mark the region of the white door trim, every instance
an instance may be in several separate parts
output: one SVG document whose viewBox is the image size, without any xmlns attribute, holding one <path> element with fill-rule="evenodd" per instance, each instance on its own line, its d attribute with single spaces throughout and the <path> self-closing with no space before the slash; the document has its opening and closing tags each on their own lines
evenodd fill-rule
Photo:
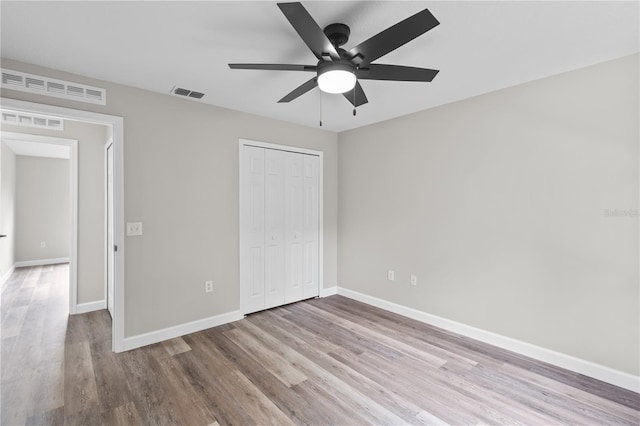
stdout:
<svg viewBox="0 0 640 426">
<path fill-rule="evenodd" d="M 249 146 L 318 156 L 319 158 L 318 194 L 319 202 L 318 222 L 319 227 L 318 242 L 318 294 L 321 294 L 323 287 L 323 254 L 324 256 L 323 243 L 324 236 L 323 227 L 323 202 L 324 198 L 323 183 L 323 152 L 304 148 L 245 139 L 239 139 L 238 156 L 238 164 L 239 184 L 238 188 L 239 200 L 239 209 L 238 213 L 239 227 L 239 259 L 241 259 L 242 253 L 241 243 L 243 239 L 242 215 L 243 203 L 241 193 L 243 187 L 242 158 L 242 147 Z M 239 285 L 240 314 L 246 315 L 247 310 L 244 304 L 241 285 Z M 239 264 L 239 277 L 241 273 L 240 262 Z"/>
<path fill-rule="evenodd" d="M 112 351 L 121 353 L 124 349 L 124 328 L 125 314 L 124 310 L 125 268 L 124 207 L 124 121 L 122 117 L 56 106 L 11 99 L 1 97 L 0 102 L 3 108 L 14 110 L 59 117 L 67 119 L 112 126 L 113 132 L 114 160 L 114 203 L 116 207 L 114 220 L 115 236 L 115 241 L 119 250 L 115 253 L 114 260 L 116 264 L 114 309 L 115 313 L 112 320 Z"/>
<path fill-rule="evenodd" d="M 3 140 L 20 141 L 56 145 L 69 146 L 69 167 L 70 177 L 69 181 L 70 207 L 70 223 L 69 270 L 69 314 L 75 314 L 77 310 L 77 270 L 78 216 L 78 141 L 73 139 L 36 135 L 25 133 L 19 133 L 0 131 L 0 138 Z M 34 262 L 16 262 L 16 266 L 23 266 L 44 264 L 35 260 Z M 58 259 L 51 259 L 49 263 L 63 263 Z"/>
</svg>

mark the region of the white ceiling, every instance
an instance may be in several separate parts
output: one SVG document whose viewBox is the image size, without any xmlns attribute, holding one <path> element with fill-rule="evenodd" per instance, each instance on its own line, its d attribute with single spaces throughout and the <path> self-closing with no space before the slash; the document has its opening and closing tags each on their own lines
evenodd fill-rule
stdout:
<svg viewBox="0 0 640 426">
<path fill-rule="evenodd" d="M 42 143 L 25 140 L 15 136 L 11 137 L 5 137 L 0 131 L 0 137 L 2 138 L 2 142 L 12 150 L 16 156 L 29 156 L 66 159 L 70 159 L 70 147 L 68 146 L 49 143 Z M 26 135 L 27 140 L 29 135 Z"/>
<path fill-rule="evenodd" d="M 203 102 L 309 126 L 318 126 L 319 97 L 317 88 L 288 104 L 277 104 L 279 99 L 310 77 L 310 73 L 230 70 L 226 63 L 240 62 L 315 64 L 316 60 L 273 2 L 146 2 L 15 2 L 3 0 L 1 4 L 1 56 L 167 94 L 175 86 L 205 92 Z M 341 131 L 384 120 L 634 53 L 639 51 L 639 5 L 637 1 L 615 2 L 611 1 L 563 2 L 539 1 L 447 2 L 302 2 L 321 27 L 341 21 L 351 26 L 351 38 L 344 48 L 348 49 L 426 7 L 442 23 L 424 35 L 375 62 L 432 68 L 442 70 L 432 83 L 362 81 L 369 103 L 359 108 L 357 117 L 352 117 L 352 106 L 340 95 L 322 95 L 323 129 Z"/>
</svg>

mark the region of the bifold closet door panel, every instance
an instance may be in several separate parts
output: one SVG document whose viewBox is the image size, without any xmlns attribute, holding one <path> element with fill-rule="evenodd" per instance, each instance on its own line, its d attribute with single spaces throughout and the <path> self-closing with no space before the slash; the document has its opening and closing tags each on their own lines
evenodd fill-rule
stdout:
<svg viewBox="0 0 640 426">
<path fill-rule="evenodd" d="M 240 175 L 241 179 L 240 207 L 241 235 L 240 271 L 241 293 L 241 311 L 246 314 L 317 296 L 319 295 L 319 156 L 287 151 L 243 145 L 241 149 Z"/>
<path fill-rule="evenodd" d="M 303 263 L 303 299 L 319 296 L 319 157 L 310 155 L 304 155 L 303 158 Z"/>
<path fill-rule="evenodd" d="M 297 153 L 285 152 L 285 159 L 285 273 L 285 303 L 291 303 L 303 299 L 303 208 L 303 165 L 305 155 Z"/>
<path fill-rule="evenodd" d="M 265 270 L 265 309 L 285 304 L 285 198 L 284 194 L 285 186 L 285 151 L 266 149 L 265 154 Z"/>
<path fill-rule="evenodd" d="M 245 314 L 265 309 L 264 275 L 265 227 L 265 150 L 261 148 L 243 146 L 242 167 L 241 171 L 244 181 L 242 194 L 241 225 L 243 230 L 241 246 L 243 250 L 240 269 L 241 288 L 243 292 L 243 309 Z"/>
</svg>

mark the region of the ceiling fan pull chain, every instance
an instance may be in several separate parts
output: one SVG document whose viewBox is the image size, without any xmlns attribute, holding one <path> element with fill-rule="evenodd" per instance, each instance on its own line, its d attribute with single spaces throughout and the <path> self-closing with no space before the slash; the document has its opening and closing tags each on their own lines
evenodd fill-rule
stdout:
<svg viewBox="0 0 640 426">
<path fill-rule="evenodd" d="M 356 116 L 356 88 L 354 85 L 353 92 L 353 106 L 354 104 L 353 111 L 353 116 Z"/>
<path fill-rule="evenodd" d="M 356 82 L 356 86 L 354 86 L 353 91 L 353 115 L 355 118 L 356 114 L 356 97 L 357 79 Z M 355 68 L 357 72 L 359 69 L 359 64 L 358 65 L 357 63 Z"/>
<path fill-rule="evenodd" d="M 319 126 L 322 127 L 322 90 L 319 90 Z"/>
</svg>

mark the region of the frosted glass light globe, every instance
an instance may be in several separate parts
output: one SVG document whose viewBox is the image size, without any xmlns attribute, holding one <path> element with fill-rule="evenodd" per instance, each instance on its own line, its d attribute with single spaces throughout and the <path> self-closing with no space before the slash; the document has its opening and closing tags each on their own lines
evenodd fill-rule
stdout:
<svg viewBox="0 0 640 426">
<path fill-rule="evenodd" d="M 350 91 L 355 87 L 356 81 L 356 75 L 352 72 L 340 69 L 335 69 L 333 70 L 329 70 L 323 73 L 318 76 L 318 87 L 324 92 L 334 94 L 344 93 Z"/>
</svg>

